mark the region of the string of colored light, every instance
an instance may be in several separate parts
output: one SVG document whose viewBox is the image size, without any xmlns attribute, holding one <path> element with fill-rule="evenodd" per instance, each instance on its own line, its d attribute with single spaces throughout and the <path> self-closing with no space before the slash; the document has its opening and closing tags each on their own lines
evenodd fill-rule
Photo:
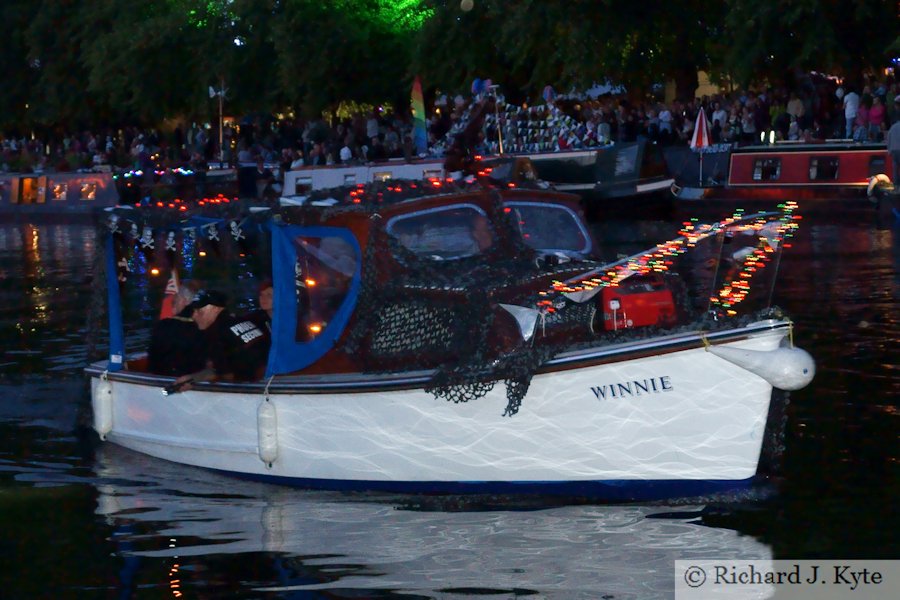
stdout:
<svg viewBox="0 0 900 600">
<path fill-rule="evenodd" d="M 605 287 L 614 287 L 632 276 L 667 272 L 674 264 L 674 258 L 686 252 L 702 240 L 725 230 L 736 232 L 760 231 L 770 223 L 778 223 L 774 238 L 779 245 L 788 231 L 793 232 L 797 226 L 796 221 L 801 218 L 793 214 L 797 207 L 797 202 L 787 202 L 780 205 L 781 217 L 775 221 L 769 221 L 770 214 L 763 214 L 743 224 L 745 217 L 742 210 L 738 210 L 731 217 L 712 224 L 698 224 L 696 217 L 684 222 L 677 238 L 659 244 L 648 252 L 630 257 L 619 263 L 596 269 L 568 281 L 553 280 L 551 289 L 540 293 L 544 298 L 537 302 L 537 307 L 545 312 L 554 313 L 554 298 L 560 294 L 586 292 Z M 758 254 L 754 254 L 742 276 L 743 281 L 736 286 L 732 285 L 722 297 L 729 297 L 729 308 L 743 299 L 749 290 L 749 280 L 762 263 Z M 741 292 L 731 294 L 736 287 Z"/>
<path fill-rule="evenodd" d="M 794 235 L 799 226 L 798 222 L 802 217 L 792 214 L 798 205 L 793 202 L 785 203 L 783 210 L 784 216 L 776 222 L 777 226 L 771 238 L 763 235 L 759 236 L 756 248 L 751 252 L 744 256 L 733 280 L 726 280 L 720 290 L 710 298 L 711 305 L 722 307 L 727 315 L 734 316 L 736 312 L 733 307 L 745 300 L 750 291 L 750 282 L 756 274 L 761 271 L 777 252 L 777 248 L 791 247 L 784 241 Z"/>
</svg>

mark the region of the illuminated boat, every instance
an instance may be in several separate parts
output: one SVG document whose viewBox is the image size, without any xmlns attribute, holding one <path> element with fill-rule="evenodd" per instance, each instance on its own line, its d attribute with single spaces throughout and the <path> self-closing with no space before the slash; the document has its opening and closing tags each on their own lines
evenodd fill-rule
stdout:
<svg viewBox="0 0 900 600">
<path fill-rule="evenodd" d="M 667 149 L 667 160 L 671 172 L 678 174 L 672 190 L 678 202 L 689 207 L 702 204 L 717 205 L 734 201 L 742 205 L 771 204 L 786 198 L 807 202 L 806 207 L 811 208 L 823 201 L 835 201 L 841 206 L 873 207 L 866 194 L 870 178 L 878 174 L 891 172 L 891 160 L 884 144 L 830 141 L 817 143 L 796 143 L 788 142 L 765 145 L 748 146 L 705 153 L 701 171 L 699 157 L 686 148 Z"/>
<path fill-rule="evenodd" d="M 665 168 L 661 161 L 655 159 L 656 148 L 642 141 L 607 145 L 590 149 L 525 153 L 509 153 L 479 157 L 471 169 L 473 173 L 487 169 L 498 169 L 494 178 L 515 183 L 521 180 L 542 181 L 555 190 L 581 195 L 583 205 L 589 214 L 607 216 L 625 211 L 632 212 L 638 208 L 668 208 L 671 203 L 670 190 L 675 180 L 665 174 Z M 402 179 L 423 180 L 446 177 L 452 174 L 443 160 L 393 160 L 364 164 L 303 167 L 285 172 L 281 195 L 284 202 L 300 201 L 311 193 L 340 186 L 364 184 Z M 499 174 L 500 164 L 529 164 L 528 174 Z"/>
<path fill-rule="evenodd" d="M 285 172 L 281 196 L 288 201 L 308 196 L 311 192 L 343 186 L 363 184 L 401 179 L 422 180 L 433 178 L 443 178 L 445 174 L 443 160 L 418 160 L 406 161 L 402 159 L 391 159 L 385 161 L 347 165 L 305 166 Z"/>
<path fill-rule="evenodd" d="M 64 221 L 74 219 L 88 219 L 96 209 L 115 206 L 120 200 L 110 172 L 61 172 L 59 173 L 37 173 L 21 174 L 13 173 L 0 175 L 0 220 L 23 220 Z"/>
<path fill-rule="evenodd" d="M 209 169 L 195 170 L 188 167 L 165 167 L 158 165 L 151 169 L 140 169 L 118 170 L 112 175 L 122 204 L 194 203 L 219 198 L 237 198 L 241 192 L 239 184 L 239 170 L 220 163 L 213 163 Z M 255 190 L 245 196 L 256 197 Z"/>
<path fill-rule="evenodd" d="M 111 212 L 106 233 L 110 321 L 110 357 L 89 367 L 96 432 L 105 440 L 160 458 L 248 477 L 310 487 L 429 492 L 542 492 L 625 500 L 699 494 L 751 485 L 781 423 L 772 389 L 799 390 L 811 380 L 815 366 L 807 353 L 790 345 L 791 322 L 768 304 L 776 268 L 770 267 L 798 223 L 791 211 L 733 217 L 707 226 L 688 221 L 677 238 L 625 259 L 605 262 L 580 215 L 576 197 L 544 189 L 493 187 L 476 182 L 434 182 L 394 182 L 333 190 L 309 197 L 305 204 L 216 219 L 140 209 Z M 170 396 L 162 392 L 174 380 L 146 372 L 146 359 L 126 353 L 122 309 L 145 302 L 149 284 L 126 265 L 147 263 L 146 240 L 164 238 L 173 232 L 176 260 L 191 265 L 217 245 L 243 245 L 254 236 L 271 255 L 275 305 L 266 379 L 256 382 L 210 382 Z M 245 281 L 229 293 L 248 295 Z"/>
</svg>

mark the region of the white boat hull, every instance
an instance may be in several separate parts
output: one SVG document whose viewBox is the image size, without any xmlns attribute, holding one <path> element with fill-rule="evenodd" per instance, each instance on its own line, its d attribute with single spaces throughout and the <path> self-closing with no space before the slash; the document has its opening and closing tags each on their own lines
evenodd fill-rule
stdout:
<svg viewBox="0 0 900 600">
<path fill-rule="evenodd" d="M 535 374 L 518 415 L 502 417 L 507 401 L 502 383 L 483 398 L 460 405 L 437 399 L 422 389 L 328 390 L 299 385 L 293 393 L 287 384 L 265 395 L 262 384 L 238 391 L 199 388 L 166 397 L 161 390 L 166 378 L 129 381 L 127 373 L 110 376 L 108 383 L 99 372 L 92 375 L 96 429 L 112 442 L 159 458 L 244 475 L 332 487 L 457 491 L 501 485 L 551 487 L 563 484 L 590 491 L 582 484 L 657 486 L 680 482 L 709 482 L 713 485 L 751 481 L 757 470 L 773 386 L 768 381 L 712 353 L 696 342 L 691 348 L 661 351 L 643 357 L 597 359 L 587 366 L 566 366 L 591 363 L 574 354 L 557 360 L 557 370 Z M 720 346 L 760 352 L 777 350 L 787 332 L 786 323 L 752 331 Z M 632 355 L 641 349 L 622 346 Z"/>
</svg>

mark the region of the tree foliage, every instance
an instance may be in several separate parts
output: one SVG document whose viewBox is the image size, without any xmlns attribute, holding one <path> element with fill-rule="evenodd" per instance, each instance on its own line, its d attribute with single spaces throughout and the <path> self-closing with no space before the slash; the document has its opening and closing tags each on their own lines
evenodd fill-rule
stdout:
<svg viewBox="0 0 900 600">
<path fill-rule="evenodd" d="M 730 42 L 722 59 L 737 81 L 744 84 L 763 79 L 779 81 L 793 69 L 813 69 L 829 71 L 836 74 L 853 76 L 864 70 L 886 66 L 890 46 L 896 42 L 899 20 L 897 4 L 880 0 L 792 0 L 788 2 L 760 2 L 756 0 L 728 0 L 725 23 Z"/>
<path fill-rule="evenodd" d="M 317 113 L 343 99 L 375 103 L 379 101 L 401 99 L 408 96 L 410 77 L 408 71 L 415 29 L 428 13 L 417 2 L 338 0 L 326 3 L 316 0 L 284 0 L 284 16 L 274 26 L 274 43 L 278 57 L 278 83 L 291 103 L 305 108 L 308 112 Z"/>
<path fill-rule="evenodd" d="M 166 118 L 211 118 L 218 108 L 206 90 L 225 81 L 227 112 L 237 115 L 292 107 L 312 116 L 343 101 L 405 104 L 413 75 L 421 75 L 426 88 L 463 92 L 476 77 L 493 79 L 511 99 L 538 99 L 545 84 L 564 92 L 610 78 L 638 93 L 652 84 L 675 79 L 682 95 L 692 95 L 698 68 L 741 84 L 782 81 L 794 68 L 853 74 L 886 66 L 891 53 L 900 54 L 897 5 L 883 0 L 727 0 L 713 3 L 689 0 L 633 4 L 607 0 L 473 0 L 472 10 L 463 11 L 458 0 L 87 0 L 5 0 L 0 3 L 0 16 L 7 29 L 0 61 L 0 128 L 62 125 L 69 129 L 93 123 L 157 123 Z"/>
<path fill-rule="evenodd" d="M 31 64 L 29 60 L 29 45 L 26 38 L 27 25 L 32 21 L 38 7 L 30 0 L 5 0 L 0 6 L 0 18 L 7 28 L 4 38 L 3 50 L 0 54 L 0 128 L 9 128 L 28 122 L 27 112 L 32 94 Z"/>
<path fill-rule="evenodd" d="M 653 83 L 671 78 L 709 66 L 709 49 L 714 41 L 715 29 L 709 24 L 721 19 L 721 5 L 691 0 L 648 5 L 623 3 L 612 0 L 521 0 L 515 3 L 489 0 L 476 2 L 472 11 L 462 12 L 455 1 L 434 1 L 435 17 L 422 28 L 417 46 L 416 65 L 423 73 L 431 74 L 440 86 L 457 87 L 477 76 L 503 82 L 508 93 L 514 91 L 525 97 L 536 98 L 548 83 L 558 89 L 583 88 L 608 79 L 626 83 L 635 90 L 645 88 Z"/>
</svg>

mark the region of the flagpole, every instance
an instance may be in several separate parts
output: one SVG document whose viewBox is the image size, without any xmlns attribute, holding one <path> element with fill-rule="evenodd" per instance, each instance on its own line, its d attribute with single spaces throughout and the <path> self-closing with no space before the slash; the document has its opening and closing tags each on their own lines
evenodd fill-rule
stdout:
<svg viewBox="0 0 900 600">
<path fill-rule="evenodd" d="M 701 147 L 699 150 L 699 184 L 701 188 L 703 184 L 703 179 L 702 175 L 703 169 L 703 150 Z"/>
<path fill-rule="evenodd" d="M 701 106 L 697 115 L 692 138 L 690 144 L 691 149 L 699 153 L 699 177 L 698 186 L 703 187 L 703 149 L 709 145 L 709 141 L 707 127 L 707 123 L 703 107 Z"/>
<path fill-rule="evenodd" d="M 224 84 L 224 77 L 221 77 L 220 81 L 219 100 L 219 137 L 220 159 L 220 168 L 223 167 L 224 159 L 223 132 L 223 101 L 225 85 Z"/>
</svg>

